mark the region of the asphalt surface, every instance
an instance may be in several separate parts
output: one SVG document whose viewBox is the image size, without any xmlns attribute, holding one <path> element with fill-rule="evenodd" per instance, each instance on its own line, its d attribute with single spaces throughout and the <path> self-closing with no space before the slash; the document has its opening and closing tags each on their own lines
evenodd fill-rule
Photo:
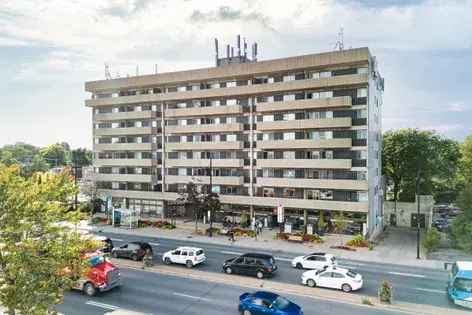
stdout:
<svg viewBox="0 0 472 315">
<path fill-rule="evenodd" d="M 121 269 L 123 285 L 108 292 L 103 293 L 91 298 L 84 295 L 80 292 L 74 291 L 66 294 L 64 303 L 58 306 L 57 311 L 67 315 L 86 314 L 95 315 L 102 314 L 118 309 L 122 309 L 142 312 L 146 314 L 163 315 L 178 315 L 182 314 L 189 315 L 235 315 L 239 314 L 237 310 L 239 296 L 248 290 L 235 286 L 218 284 L 202 281 L 170 276 L 144 271 L 137 271 L 129 269 Z M 310 315 L 314 314 L 321 315 L 345 314 L 356 315 L 396 315 L 400 313 L 372 309 L 367 306 L 357 306 L 294 296 L 285 296 L 291 300 L 301 306 L 305 314 Z"/>
<path fill-rule="evenodd" d="M 387 280 L 392 286 L 394 291 L 393 296 L 394 300 L 411 303 L 432 305 L 442 307 L 452 307 L 447 298 L 445 291 L 447 276 L 446 271 L 425 268 L 357 261 L 339 259 L 338 262 L 341 267 L 347 267 L 354 270 L 362 275 L 364 279 L 364 287 L 359 291 L 351 293 L 377 297 L 380 284 L 383 280 Z M 179 246 L 193 246 L 203 248 L 207 257 L 207 263 L 194 267 L 200 270 L 214 272 L 222 272 L 222 265 L 225 260 L 246 252 L 252 252 L 256 250 L 239 247 L 236 242 L 233 246 L 228 240 L 228 245 L 219 245 L 194 242 L 190 239 L 186 241 L 162 238 L 145 237 L 111 233 L 104 233 L 113 240 L 114 246 L 118 246 L 130 241 L 147 241 L 153 246 L 154 258 L 154 263 L 162 264 L 162 254 Z M 293 254 L 276 250 L 263 252 L 273 254 L 279 267 L 278 272 L 271 280 L 287 283 L 298 284 L 303 271 L 291 267 L 290 260 L 300 254 Z"/>
</svg>

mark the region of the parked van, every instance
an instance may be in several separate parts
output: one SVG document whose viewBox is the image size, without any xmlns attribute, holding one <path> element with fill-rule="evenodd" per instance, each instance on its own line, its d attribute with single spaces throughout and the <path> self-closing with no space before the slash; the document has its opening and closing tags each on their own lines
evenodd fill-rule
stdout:
<svg viewBox="0 0 472 315">
<path fill-rule="evenodd" d="M 454 304 L 468 308 L 472 308 L 472 262 L 466 261 L 458 261 L 454 263 L 445 263 L 445 269 L 450 271 L 449 276 L 447 287 L 447 291 L 448 297 Z"/>
</svg>

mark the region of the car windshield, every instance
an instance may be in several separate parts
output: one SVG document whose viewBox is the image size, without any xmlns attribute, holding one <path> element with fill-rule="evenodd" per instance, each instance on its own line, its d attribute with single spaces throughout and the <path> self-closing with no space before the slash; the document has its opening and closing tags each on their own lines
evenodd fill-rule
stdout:
<svg viewBox="0 0 472 315">
<path fill-rule="evenodd" d="M 276 298 L 272 304 L 275 308 L 282 310 L 283 310 L 289 307 L 290 303 L 291 302 L 284 298 L 279 296 L 279 297 Z"/>
<path fill-rule="evenodd" d="M 346 273 L 349 277 L 354 278 L 357 276 L 357 273 L 353 271 L 350 270 Z"/>
<path fill-rule="evenodd" d="M 196 256 L 202 255 L 203 254 L 203 250 L 199 250 L 196 252 Z"/>
<path fill-rule="evenodd" d="M 460 278 L 456 278 L 453 285 L 454 288 L 460 291 L 471 292 L 472 292 L 472 279 Z"/>
<path fill-rule="evenodd" d="M 105 258 L 102 256 L 94 256 L 89 259 L 90 266 L 94 267 L 104 262 L 105 262 Z"/>
</svg>

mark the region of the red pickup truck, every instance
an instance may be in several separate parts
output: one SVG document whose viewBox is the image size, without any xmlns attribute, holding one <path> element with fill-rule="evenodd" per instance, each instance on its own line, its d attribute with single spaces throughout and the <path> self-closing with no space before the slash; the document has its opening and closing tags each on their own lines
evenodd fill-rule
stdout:
<svg viewBox="0 0 472 315">
<path fill-rule="evenodd" d="M 88 259 L 90 266 L 90 268 L 85 275 L 80 278 L 75 284 L 73 288 L 82 291 L 89 296 L 94 296 L 98 292 L 108 291 L 116 287 L 121 285 L 121 277 L 119 269 L 110 262 L 107 258 L 99 254 L 95 253 L 85 255 L 84 259 Z"/>
</svg>

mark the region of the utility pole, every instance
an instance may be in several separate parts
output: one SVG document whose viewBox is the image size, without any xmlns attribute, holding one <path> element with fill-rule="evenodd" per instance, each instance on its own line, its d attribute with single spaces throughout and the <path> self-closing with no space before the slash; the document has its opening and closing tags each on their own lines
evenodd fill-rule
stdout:
<svg viewBox="0 0 472 315">
<path fill-rule="evenodd" d="M 81 169 L 82 167 L 77 165 L 77 160 L 74 160 L 73 168 L 74 172 L 74 183 L 76 187 L 77 185 L 77 175 L 79 167 Z M 78 194 L 76 190 L 75 194 L 74 203 L 74 210 L 77 210 L 78 200 Z"/>
<path fill-rule="evenodd" d="M 210 152 L 209 160 L 210 176 L 209 181 L 210 179 L 210 191 L 208 195 L 208 196 L 210 199 L 208 200 L 211 200 L 213 191 L 212 180 L 212 152 Z M 209 221 L 210 224 L 209 237 L 212 237 L 212 232 L 213 214 L 213 209 L 210 208 L 210 212 Z"/>
<path fill-rule="evenodd" d="M 416 192 L 417 212 L 417 257 L 415 258 L 420 259 L 420 194 L 419 196 L 420 190 L 420 169 L 419 167 L 417 171 L 416 188 Z"/>
</svg>

